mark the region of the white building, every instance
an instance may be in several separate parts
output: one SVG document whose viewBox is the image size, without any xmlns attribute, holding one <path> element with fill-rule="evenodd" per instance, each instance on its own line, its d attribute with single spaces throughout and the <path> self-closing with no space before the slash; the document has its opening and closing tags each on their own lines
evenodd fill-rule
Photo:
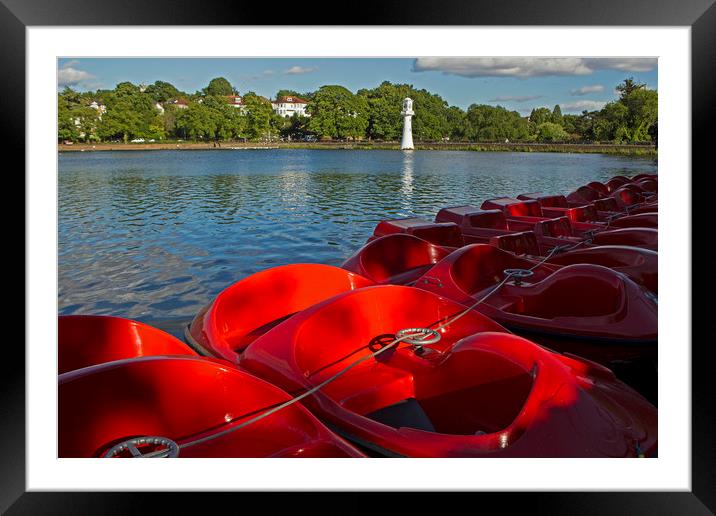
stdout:
<svg viewBox="0 0 716 516">
<path fill-rule="evenodd" d="M 180 98 L 182 99 L 174 99 L 168 101 L 164 104 L 173 105 L 178 109 L 185 109 L 189 107 L 188 102 L 186 99 Z"/>
<path fill-rule="evenodd" d="M 98 111 L 101 119 L 101 114 L 105 113 L 106 111 L 106 106 L 102 104 L 100 104 L 96 101 L 93 101 L 89 106 L 89 107 Z"/>
<path fill-rule="evenodd" d="M 243 103 L 243 99 L 241 96 L 237 95 L 228 95 L 230 96 L 226 96 L 228 103 L 232 106 L 240 110 L 241 113 L 245 113 L 245 104 Z"/>
<path fill-rule="evenodd" d="M 310 114 L 306 112 L 306 108 L 309 102 L 297 96 L 283 96 L 271 102 L 274 112 L 280 116 L 285 117 L 290 117 L 296 114 L 300 116 L 310 116 Z"/>
</svg>

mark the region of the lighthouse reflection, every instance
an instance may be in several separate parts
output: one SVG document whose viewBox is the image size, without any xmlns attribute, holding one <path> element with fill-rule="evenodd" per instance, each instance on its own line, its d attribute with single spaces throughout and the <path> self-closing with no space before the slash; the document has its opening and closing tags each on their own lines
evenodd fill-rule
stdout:
<svg viewBox="0 0 716 516">
<path fill-rule="evenodd" d="M 414 205 L 413 201 L 414 165 L 414 156 L 413 152 L 403 152 L 401 186 L 400 190 L 401 194 L 401 215 L 409 216 L 413 215 L 413 211 Z"/>
</svg>

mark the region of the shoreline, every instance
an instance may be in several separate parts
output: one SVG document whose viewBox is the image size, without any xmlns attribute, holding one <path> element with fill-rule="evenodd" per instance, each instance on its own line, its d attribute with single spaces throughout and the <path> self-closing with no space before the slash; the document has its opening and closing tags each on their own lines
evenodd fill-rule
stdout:
<svg viewBox="0 0 716 516">
<path fill-rule="evenodd" d="M 321 150 L 400 150 L 399 142 L 233 142 L 228 141 L 215 144 L 214 142 L 192 142 L 130 143 L 58 144 L 58 152 L 144 151 L 167 150 L 249 150 L 282 149 Z M 658 151 L 654 145 L 587 144 L 571 143 L 458 143 L 440 142 L 438 143 L 417 143 L 414 150 L 447 150 L 489 152 L 544 152 L 567 153 L 595 153 L 630 156 L 658 156 Z"/>
</svg>

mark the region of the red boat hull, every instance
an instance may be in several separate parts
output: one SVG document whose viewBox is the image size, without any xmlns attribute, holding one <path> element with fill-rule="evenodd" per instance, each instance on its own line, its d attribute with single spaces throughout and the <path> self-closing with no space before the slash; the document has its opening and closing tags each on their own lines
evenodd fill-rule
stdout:
<svg viewBox="0 0 716 516">
<path fill-rule="evenodd" d="M 202 310 L 191 323 L 187 333 L 188 339 L 205 354 L 236 362 L 241 351 L 254 340 L 274 326 L 311 305 L 338 294 L 373 284 L 370 280 L 340 268 L 318 264 L 296 264 L 272 268 L 255 274 L 235 283 L 220 293 L 215 300 Z"/>
<path fill-rule="evenodd" d="M 627 246 L 598 246 L 587 248 L 580 248 L 556 255 L 547 260 L 547 263 L 562 266 L 578 264 L 592 264 L 604 266 L 626 275 L 631 279 L 654 293 L 658 293 L 658 253 L 650 250 Z"/>
<path fill-rule="evenodd" d="M 617 360 L 633 360 L 637 358 L 655 358 L 658 328 L 657 307 L 653 300 L 647 297 L 641 288 L 622 274 L 598 265 L 578 264 L 550 270 L 549 265 L 535 270 L 535 275 L 519 285 L 510 280 L 475 309 L 518 334 L 528 334 L 538 342 L 552 346 L 555 340 L 561 344 L 555 349 L 581 355 L 604 364 Z M 486 295 L 505 277 L 502 271 L 509 268 L 529 268 L 528 263 L 517 267 L 510 254 L 480 244 L 465 247 L 453 253 L 425 274 L 426 281 L 418 280 L 416 286 L 469 306 Z M 550 339 L 548 344 L 541 336 Z"/>
<path fill-rule="evenodd" d="M 369 242 L 343 263 L 342 268 L 369 279 L 379 284 L 411 284 L 421 276 L 436 263 L 451 252 L 451 248 L 443 248 L 409 234 L 393 233 L 376 239 Z"/>
<path fill-rule="evenodd" d="M 58 374 L 106 362 L 144 356 L 161 355 L 197 355 L 193 350 L 171 335 L 148 325 L 127 319 L 107 316 L 70 315 L 58 317 Z"/>
<path fill-rule="evenodd" d="M 657 445 L 656 411 L 645 399 L 614 378 L 610 371 L 583 360 L 556 355 L 519 337 L 505 333 L 500 326 L 473 310 L 441 331 L 442 340 L 419 353 L 407 343 L 358 364 L 305 400 L 306 405 L 340 434 L 379 453 L 390 456 L 431 457 L 636 457 L 638 448 L 654 455 Z M 414 287 L 376 286 L 342 294 L 310 308 L 256 340 L 244 351 L 241 366 L 287 390 L 312 388 L 391 340 L 399 329 L 433 326 L 462 311 L 461 305 Z"/>
<path fill-rule="evenodd" d="M 104 364 L 60 375 L 58 388 L 59 428 L 58 453 L 60 457 L 102 457 L 116 444 L 134 437 L 159 436 L 173 440 L 181 447 L 194 440 L 210 436 L 245 422 L 264 410 L 291 399 L 289 395 L 278 388 L 229 365 L 201 357 L 146 357 Z M 364 454 L 333 434 L 301 405 L 296 403 L 246 427 L 202 443 L 180 449 L 179 457 L 360 457 Z"/>
</svg>

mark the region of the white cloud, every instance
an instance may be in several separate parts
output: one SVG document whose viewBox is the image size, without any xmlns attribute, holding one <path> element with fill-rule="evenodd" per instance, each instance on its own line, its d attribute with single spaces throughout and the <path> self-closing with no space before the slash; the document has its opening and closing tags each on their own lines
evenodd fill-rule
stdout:
<svg viewBox="0 0 716 516">
<path fill-rule="evenodd" d="M 79 65 L 79 60 L 73 59 L 74 60 L 67 61 L 67 62 L 63 64 L 61 68 L 75 67 L 78 63 Z"/>
<path fill-rule="evenodd" d="M 598 110 L 602 109 L 606 103 L 606 101 L 580 100 L 572 103 L 560 104 L 562 111 L 571 112 L 581 112 L 585 110 L 589 111 Z"/>
<path fill-rule="evenodd" d="M 295 75 L 306 74 L 311 73 L 319 69 L 316 67 L 310 67 L 292 66 L 292 67 L 284 71 L 284 75 Z"/>
<path fill-rule="evenodd" d="M 588 58 L 584 59 L 588 66 L 594 70 L 603 69 L 610 69 L 631 72 L 645 72 L 650 71 L 656 68 L 658 62 L 657 58 L 643 58 L 638 57 L 628 58 Z"/>
<path fill-rule="evenodd" d="M 80 82 L 95 78 L 94 76 L 86 71 L 76 69 L 71 66 L 66 66 L 59 69 L 57 74 L 59 86 L 65 86 L 76 85 Z"/>
<path fill-rule="evenodd" d="M 489 100 L 489 102 L 506 102 L 510 101 L 515 102 L 524 102 L 537 99 L 543 97 L 543 95 L 528 95 L 524 96 L 498 96 L 494 98 Z"/>
<path fill-rule="evenodd" d="M 580 88 L 571 90 L 570 93 L 573 96 L 581 96 L 593 93 L 601 92 L 605 89 L 603 85 L 587 85 L 589 86 L 584 86 Z"/>
<path fill-rule="evenodd" d="M 658 64 L 656 58 L 605 58 L 545 57 L 470 57 L 462 58 L 440 57 L 425 57 L 415 59 L 413 66 L 413 71 L 435 71 L 467 77 L 516 77 L 523 78 L 539 76 L 572 75 L 588 75 L 599 69 L 613 69 L 625 71 L 647 71 L 653 69 Z"/>
</svg>

